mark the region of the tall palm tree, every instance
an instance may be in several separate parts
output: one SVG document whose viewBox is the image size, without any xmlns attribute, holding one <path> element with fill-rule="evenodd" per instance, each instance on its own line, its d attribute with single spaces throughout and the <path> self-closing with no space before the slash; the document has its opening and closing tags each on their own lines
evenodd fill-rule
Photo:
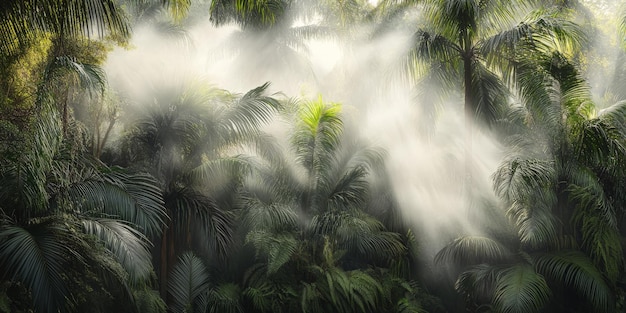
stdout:
<svg viewBox="0 0 626 313">
<path fill-rule="evenodd" d="M 258 135 L 260 127 L 269 120 L 279 104 L 275 99 L 266 95 L 267 83 L 242 95 L 234 95 L 221 90 L 190 84 L 189 86 L 164 88 L 154 91 L 152 97 L 134 119 L 130 121 L 125 146 L 126 162 L 150 172 L 159 180 L 166 207 L 171 218 L 164 229 L 158 248 L 159 252 L 158 263 L 162 298 L 167 297 L 168 274 L 176 260 L 176 255 L 188 250 L 193 249 L 224 257 L 229 250 L 234 223 L 232 211 L 242 176 L 249 167 L 245 159 L 233 155 L 241 146 Z"/>
<path fill-rule="evenodd" d="M 454 264 L 459 274 L 456 283 L 456 289 L 467 295 L 470 305 L 491 305 L 498 310 L 510 312 L 538 312 L 545 309 L 554 312 L 588 311 L 611 312 L 615 309 L 614 292 L 618 278 L 623 274 L 623 254 L 618 221 L 622 215 L 623 198 L 616 189 L 625 172 L 617 164 L 624 161 L 625 143 L 623 124 L 624 103 L 619 103 L 596 116 L 587 87 L 573 66 L 560 54 L 553 54 L 525 64 L 518 73 L 527 85 L 536 84 L 525 96 L 526 102 L 510 113 L 510 125 L 517 129 L 509 138 L 511 153 L 494 174 L 494 188 L 507 207 L 507 214 L 516 232 L 507 238 L 469 237 L 459 238 L 439 252 L 436 261 Z M 577 301 L 572 300 L 572 294 L 580 295 Z"/>
<path fill-rule="evenodd" d="M 410 278 L 397 277 L 387 271 L 393 262 L 408 252 L 398 233 L 386 230 L 382 223 L 367 213 L 371 174 L 374 168 L 381 166 L 382 153 L 375 149 L 364 147 L 356 142 L 351 142 L 344 136 L 339 104 L 325 102 L 321 98 L 301 104 L 295 111 L 291 142 L 292 149 L 288 152 L 276 151 L 269 142 L 263 145 L 262 162 L 246 184 L 247 199 L 244 206 L 242 219 L 247 233 L 245 240 L 256 250 L 257 264 L 252 266 L 244 278 L 244 294 L 259 312 L 324 311 L 349 312 L 357 308 L 363 311 L 374 311 L 396 306 L 398 299 L 403 299 L 412 308 L 418 304 L 405 298 L 413 289 L 408 288 L 397 298 L 385 293 L 380 281 L 399 282 Z"/>
<path fill-rule="evenodd" d="M 414 36 L 414 44 L 407 58 L 407 67 L 410 72 L 423 77 L 427 81 L 429 86 L 441 86 L 440 92 L 462 90 L 465 127 L 465 162 L 466 172 L 465 191 L 471 201 L 472 134 L 474 126 L 478 122 L 492 124 L 501 117 L 508 104 L 509 91 L 506 82 L 521 89 L 525 87 L 512 79 L 517 68 L 517 56 L 549 48 L 555 40 L 562 41 L 562 45 L 569 46 L 576 43 L 582 37 L 571 22 L 562 20 L 550 13 L 539 14 L 535 12 L 522 20 L 522 14 L 529 11 L 528 1 L 427 0 L 415 2 L 422 7 L 427 26 L 416 31 Z M 422 61 L 426 61 L 427 73 L 422 73 Z"/>
</svg>

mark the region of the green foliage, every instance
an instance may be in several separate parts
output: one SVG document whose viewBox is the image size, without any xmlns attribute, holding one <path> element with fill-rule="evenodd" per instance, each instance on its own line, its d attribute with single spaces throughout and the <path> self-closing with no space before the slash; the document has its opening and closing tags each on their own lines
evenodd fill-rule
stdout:
<svg viewBox="0 0 626 313">
<path fill-rule="evenodd" d="M 469 236 L 457 238 L 440 250 L 435 257 L 435 262 L 443 264 L 446 263 L 457 265 L 474 264 L 478 264 L 487 262 L 491 263 L 492 262 L 505 261 L 511 252 L 499 242 L 487 237 Z"/>
<path fill-rule="evenodd" d="M 62 1 L 17 1 L 5 2 L 0 7 L 0 35 L 3 40 L 0 46 L 0 54 L 9 55 L 18 49 L 22 45 L 30 41 L 43 32 L 49 32 L 61 37 L 69 37 L 80 38 L 88 34 L 96 34 L 102 37 L 108 33 L 125 37 L 129 35 L 129 30 L 124 13 L 116 1 L 106 0 L 102 1 L 86 0 L 64 0 Z"/>
<path fill-rule="evenodd" d="M 181 255 L 175 267 L 173 268 L 168 281 L 168 290 L 172 297 L 173 301 L 170 306 L 170 310 L 174 312 L 192 312 L 198 310 L 203 310 L 200 306 L 207 290 L 209 285 L 209 274 L 206 267 L 202 261 L 192 253 L 186 253 Z"/>
<path fill-rule="evenodd" d="M 541 256 L 536 259 L 535 269 L 544 276 L 550 284 L 557 282 L 562 283 L 566 286 L 573 289 L 580 295 L 588 299 L 593 306 L 593 310 L 599 312 L 612 312 L 614 309 L 613 294 L 609 286 L 606 284 L 602 275 L 588 258 L 582 253 L 575 251 L 564 251 L 560 252 L 550 253 Z"/>
<path fill-rule="evenodd" d="M 136 304 L 138 312 L 155 313 L 163 313 L 167 312 L 167 307 L 164 301 L 160 296 L 156 290 L 148 289 L 133 290 L 134 303 Z"/>
<path fill-rule="evenodd" d="M 0 246 L 2 253 L 0 257 L 0 263 L 3 270 L 3 276 L 12 273 L 9 279 L 24 282 L 27 287 L 33 291 L 33 299 L 36 310 L 40 312 L 54 312 L 64 307 L 64 299 L 70 295 L 62 279 L 64 256 L 74 254 L 71 248 L 72 242 L 78 240 L 67 227 L 54 223 L 59 221 L 59 217 L 45 219 L 39 223 L 27 228 L 23 228 L 16 225 L 11 225 L 9 221 L 3 219 L 3 224 L 0 233 Z"/>
<path fill-rule="evenodd" d="M 540 312 L 549 299 L 551 292 L 545 279 L 539 274 L 529 265 L 517 265 L 501 272 L 497 280 L 494 303 L 498 311 L 510 313 L 517 312 Z"/>
</svg>

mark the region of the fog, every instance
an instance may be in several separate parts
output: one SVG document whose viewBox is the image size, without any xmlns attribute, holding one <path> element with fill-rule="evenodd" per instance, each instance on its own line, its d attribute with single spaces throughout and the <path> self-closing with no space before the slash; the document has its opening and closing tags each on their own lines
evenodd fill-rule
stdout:
<svg viewBox="0 0 626 313">
<path fill-rule="evenodd" d="M 262 36 L 246 36 L 237 26 L 224 26 L 217 28 L 210 23 L 208 17 L 188 28 L 188 41 L 162 35 L 155 27 L 141 26 L 135 29 L 129 48 L 117 48 L 109 54 L 105 68 L 111 86 L 126 98 L 131 106 L 141 102 L 157 84 L 177 84 L 186 80 L 202 81 L 235 93 L 243 93 L 266 82 L 271 82 L 270 92 L 280 92 L 288 97 L 313 98 L 320 94 L 328 101 L 342 103 L 345 123 L 354 136 L 361 136 L 374 146 L 381 147 L 387 151 L 386 164 L 393 189 L 406 221 L 413 225 L 420 237 L 419 241 L 430 245 L 422 248 L 425 255 L 432 255 L 448 241 L 462 234 L 480 234 L 480 206 L 486 202 L 495 205 L 497 200 L 492 191 L 490 174 L 494 172 L 501 159 L 502 149 L 486 129 L 474 131 L 473 140 L 473 156 L 472 193 L 477 199 L 468 199 L 468 193 L 464 190 L 465 168 L 463 105 L 461 97 L 452 97 L 441 105 L 433 105 L 432 96 L 417 94 L 410 81 L 401 75 L 402 56 L 406 54 L 411 34 L 400 29 L 370 37 L 368 26 L 344 39 L 339 36 L 306 40 L 296 48 L 266 34 Z"/>
</svg>

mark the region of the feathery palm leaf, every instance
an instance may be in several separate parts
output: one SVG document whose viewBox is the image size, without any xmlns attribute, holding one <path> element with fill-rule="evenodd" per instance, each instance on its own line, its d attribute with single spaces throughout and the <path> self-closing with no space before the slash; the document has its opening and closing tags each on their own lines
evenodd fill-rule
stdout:
<svg viewBox="0 0 626 313">
<path fill-rule="evenodd" d="M 298 217 L 295 211 L 290 206 L 278 203 L 266 204 L 255 198 L 246 199 L 245 207 L 247 208 L 243 215 L 243 222 L 249 229 L 260 229 L 273 232 L 292 231 L 297 229 L 298 221 Z"/>
<path fill-rule="evenodd" d="M 315 286 L 317 287 L 316 293 L 320 293 L 320 298 L 324 300 L 329 306 L 327 310 L 338 312 L 352 312 L 356 306 L 362 312 L 367 312 L 374 311 L 381 300 L 383 291 L 382 286 L 376 279 L 365 272 L 360 270 L 355 270 L 346 272 L 338 268 L 334 267 L 326 269 L 314 265 L 311 269 L 318 274 L 318 280 Z"/>
<path fill-rule="evenodd" d="M 101 178 L 96 178 L 79 182 L 71 186 L 68 192 L 68 197 L 75 203 L 80 211 L 87 213 L 100 212 L 115 216 L 129 222 L 138 227 L 149 236 L 160 234 L 167 217 L 158 185 L 152 177 L 146 174 L 128 174 L 116 169 L 106 174 Z"/>
<path fill-rule="evenodd" d="M 130 226 L 118 220 L 106 218 L 87 218 L 82 220 L 83 227 L 86 233 L 94 236 L 104 243 L 105 247 L 114 255 L 116 259 L 130 275 L 131 281 L 135 282 L 142 281 L 149 277 L 152 267 L 149 241 L 144 235 Z"/>
<path fill-rule="evenodd" d="M 489 303 L 492 299 L 496 288 L 496 284 L 498 277 L 503 270 L 503 266 L 500 266 L 483 263 L 471 267 L 461 273 L 457 278 L 454 285 L 457 292 L 458 292 L 478 303 Z"/>
<path fill-rule="evenodd" d="M 499 312 L 513 313 L 522 312 L 540 312 L 550 298 L 551 292 L 545 279 L 533 269 L 531 265 L 521 264 L 509 268 L 503 271 L 498 275 L 497 284 L 493 301 Z"/>
<path fill-rule="evenodd" d="M 610 121 L 612 126 L 613 125 L 623 134 L 626 129 L 626 101 L 621 101 L 616 103 L 609 107 L 602 110 L 597 114 L 600 119 Z"/>
<path fill-rule="evenodd" d="M 248 233 L 246 237 L 246 242 L 251 244 L 259 251 L 267 255 L 267 274 L 269 275 L 277 272 L 281 267 L 287 263 L 296 252 L 299 244 L 295 236 L 289 233 L 271 233 L 261 230 L 256 230 Z"/>
<path fill-rule="evenodd" d="M 269 122 L 274 114 L 280 107 L 280 103 L 275 99 L 265 95 L 265 91 L 269 87 L 269 83 L 266 83 L 249 91 L 238 99 L 234 105 L 228 107 L 222 114 L 221 125 L 224 129 L 224 134 L 230 134 L 249 135 L 257 132 L 260 126 Z"/>
<path fill-rule="evenodd" d="M 526 247 L 535 248 L 550 246 L 557 237 L 557 229 L 558 221 L 550 211 L 552 203 L 544 203 L 541 197 L 527 201 L 514 201 L 507 211 L 507 215 L 514 224 L 517 229 L 520 242 Z"/>
<path fill-rule="evenodd" d="M 106 86 L 106 77 L 104 71 L 99 66 L 81 63 L 74 58 L 69 56 L 57 56 L 48 66 L 44 75 L 44 83 L 51 85 L 58 82 L 58 79 L 62 79 L 64 73 L 75 74 L 78 80 L 80 86 L 83 90 L 103 92 Z"/>
<path fill-rule="evenodd" d="M 620 236 L 615 219 L 616 215 L 614 209 L 601 188 L 596 184 L 591 184 L 584 187 L 574 185 L 570 185 L 569 189 L 573 200 L 577 203 L 572 221 L 580 230 L 582 238 L 582 246 L 589 254 L 597 267 L 603 270 L 610 282 L 615 282 L 620 272 L 624 259 Z"/>
<path fill-rule="evenodd" d="M 178 262 L 173 268 L 168 281 L 168 293 L 173 297 L 173 302 L 170 308 L 175 312 L 189 312 L 197 308 L 202 297 L 209 289 L 210 283 L 208 270 L 204 263 L 196 256 L 192 252 L 188 252 L 180 256 Z"/>
<path fill-rule="evenodd" d="M 49 0 L 41 1 L 25 0 L 27 1 L 5 1 L 0 7 L 0 35 L 3 39 L 0 48 L 0 54 L 9 54 L 15 51 L 19 46 L 34 38 L 38 34 L 45 32 L 51 32 L 60 36 L 79 37 L 96 34 L 102 37 L 106 34 L 120 35 L 126 38 L 129 34 L 129 29 L 124 12 L 118 3 L 112 0 L 71 0 L 53 1 Z"/>
<path fill-rule="evenodd" d="M 504 261 L 510 256 L 510 251 L 500 243 L 488 237 L 472 236 L 466 236 L 455 239 L 438 252 L 435 257 L 435 262 L 441 264 L 467 265 L 498 261 Z"/>
<path fill-rule="evenodd" d="M 240 313 L 244 312 L 240 302 L 241 289 L 237 285 L 230 283 L 216 286 L 210 290 L 207 296 L 207 302 L 210 304 L 207 312 L 212 313 Z"/>
<path fill-rule="evenodd" d="M 177 192 L 166 200 L 172 207 L 176 208 L 171 214 L 172 219 L 175 227 L 174 232 L 183 238 L 196 230 L 199 230 L 209 247 L 220 253 L 222 256 L 226 254 L 231 244 L 234 224 L 234 216 L 231 211 L 223 210 L 216 204 L 214 200 L 208 197 L 190 189 L 184 189 Z"/>
<path fill-rule="evenodd" d="M 536 190 L 550 186 L 555 178 L 553 162 L 534 159 L 528 159 L 514 158 L 502 163 L 493 175 L 494 187 L 497 195 L 505 200 L 510 202 L 522 199 L 526 199 Z"/>
<path fill-rule="evenodd" d="M 69 291 L 63 280 L 63 266 L 68 256 L 76 255 L 76 252 L 72 250 L 73 242 L 80 240 L 70 230 L 63 226 L 65 224 L 57 217 L 51 217 L 34 223 L 25 227 L 13 224 L 8 220 L 3 220 L 0 230 L 0 266 L 3 278 L 23 282 L 32 292 L 34 308 L 39 312 L 62 312 L 66 311 L 65 300 L 69 295 Z"/>
<path fill-rule="evenodd" d="M 574 251 L 561 251 L 559 252 L 549 253 L 539 256 L 535 260 L 535 267 L 536 271 L 545 277 L 549 285 L 562 283 L 566 287 L 571 288 L 584 298 L 588 300 L 596 312 L 612 312 L 614 303 L 612 298 L 613 294 L 610 288 L 606 283 L 602 275 L 588 258 L 584 254 Z"/>
<path fill-rule="evenodd" d="M 370 257 L 380 260 L 391 260 L 401 256 L 406 252 L 406 247 L 402 242 L 398 233 L 385 231 L 382 223 L 375 219 L 364 214 L 340 214 L 339 222 L 322 218 L 320 219 L 322 230 L 330 226 L 335 228 L 333 233 L 326 231 L 326 234 L 334 235 L 339 241 L 340 247 L 352 252 L 358 253 L 364 257 Z M 323 216 L 336 215 L 332 213 L 327 213 Z M 333 226 L 333 222 L 338 223 Z"/>
<path fill-rule="evenodd" d="M 507 102 L 506 96 L 508 92 L 506 88 L 498 77 L 492 72 L 478 62 L 473 62 L 473 67 L 471 83 L 472 97 L 473 101 L 471 109 L 475 113 L 474 119 L 482 121 L 488 124 L 498 119 L 502 114 L 503 108 Z"/>
<path fill-rule="evenodd" d="M 330 162 L 329 156 L 336 150 L 343 130 L 342 128 L 343 124 L 339 116 L 341 108 L 339 104 L 326 105 L 320 96 L 316 101 L 312 101 L 305 103 L 300 110 L 298 118 L 299 123 L 293 136 L 292 143 L 296 151 L 298 162 L 305 168 L 310 171 L 309 175 L 313 177 L 322 173 L 325 168 L 324 166 Z"/>
</svg>

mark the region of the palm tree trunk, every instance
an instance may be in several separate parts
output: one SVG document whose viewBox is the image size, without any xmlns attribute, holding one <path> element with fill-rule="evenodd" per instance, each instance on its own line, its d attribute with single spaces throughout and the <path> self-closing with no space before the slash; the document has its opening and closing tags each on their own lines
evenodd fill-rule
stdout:
<svg viewBox="0 0 626 313">
<path fill-rule="evenodd" d="M 160 282 L 159 291 L 162 299 L 166 300 L 167 294 L 167 271 L 168 267 L 167 260 L 167 248 L 168 236 L 169 228 L 164 231 L 161 239 L 160 254 L 160 261 L 159 278 Z"/>
<path fill-rule="evenodd" d="M 159 288 L 160 294 L 162 299 L 168 303 L 168 280 L 169 272 L 174 264 L 175 263 L 174 242 L 173 226 L 170 222 L 166 229 L 163 233 L 160 250 L 160 284 Z"/>
<path fill-rule="evenodd" d="M 465 166 L 463 193 L 464 200 L 466 207 L 467 213 L 469 216 L 472 198 L 472 187 L 473 181 L 472 177 L 473 133 L 474 105 L 475 107 L 472 90 L 472 64 L 473 54 L 471 46 L 469 42 L 469 37 L 466 32 L 462 35 L 465 48 L 465 53 L 463 54 L 464 78 L 464 112 L 465 134 L 464 139 L 465 149 L 464 154 L 465 152 L 464 168 Z"/>
</svg>

